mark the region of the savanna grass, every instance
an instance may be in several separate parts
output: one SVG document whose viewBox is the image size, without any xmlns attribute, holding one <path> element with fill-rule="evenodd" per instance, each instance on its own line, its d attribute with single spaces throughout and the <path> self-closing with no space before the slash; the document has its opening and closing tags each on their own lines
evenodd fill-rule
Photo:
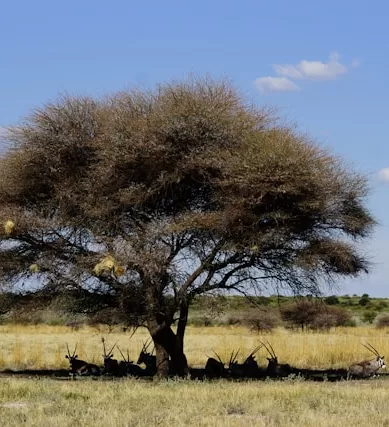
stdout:
<svg viewBox="0 0 389 427">
<path fill-rule="evenodd" d="M 319 383 L 280 381 L 233 383 L 220 380 L 212 382 L 168 381 L 141 382 L 136 380 L 108 381 L 67 381 L 12 379 L 0 379 L 0 425 L 5 426 L 80 426 L 84 427 L 149 426 L 311 426 L 321 427 L 342 426 L 380 426 L 389 425 L 387 406 L 389 391 L 386 381 L 345 382 L 337 383 Z"/>
<path fill-rule="evenodd" d="M 321 427 L 342 426 L 389 426 L 389 414 L 387 410 L 389 387 L 386 379 L 332 383 L 316 383 L 302 380 L 229 382 L 222 380 L 201 382 L 184 380 L 150 381 L 127 379 L 109 380 L 101 378 L 95 380 L 88 378 L 74 381 L 49 379 L 24 379 L 1 376 L 0 381 L 0 426 L 52 426 L 56 427 L 75 426 L 89 427 L 144 426 L 309 426 Z M 370 356 L 359 343 L 369 341 L 383 354 L 388 351 L 387 330 L 370 328 L 347 328 L 328 333 L 312 333 L 292 332 L 281 329 L 265 336 L 259 336 L 239 327 L 187 328 L 186 349 L 190 365 L 204 365 L 206 357 L 214 348 L 225 360 L 229 357 L 231 350 L 241 348 L 241 359 L 255 347 L 260 339 L 269 339 L 281 360 L 302 367 L 345 367 L 352 361 Z M 66 341 L 72 349 L 77 342 L 79 356 L 98 363 L 102 362 L 101 335 L 112 346 L 117 340 L 124 351 L 128 347 L 134 360 L 148 336 L 145 330 L 140 330 L 129 340 L 129 334 L 118 330 L 111 332 L 106 328 L 82 328 L 75 332 L 68 327 L 3 325 L 0 329 L 2 340 L 0 356 L 0 368 L 67 368 Z M 258 357 L 260 363 L 265 364 L 265 352 L 261 351 Z"/>
<path fill-rule="evenodd" d="M 280 328 L 270 334 L 258 335 L 242 327 L 228 327 L 188 328 L 185 343 L 186 352 L 190 366 L 204 366 L 208 355 L 213 355 L 213 349 L 221 356 L 223 360 L 228 361 L 232 350 L 241 349 L 237 360 L 243 360 L 258 344 L 260 340 L 269 340 L 273 346 L 281 363 L 288 363 L 296 367 L 317 369 L 324 368 L 343 368 L 352 363 L 373 356 L 361 346 L 361 342 L 370 342 L 382 355 L 389 355 L 388 328 L 376 329 L 371 327 L 341 328 L 329 333 L 290 331 Z M 51 369 L 68 367 L 68 363 L 65 358 L 67 342 L 71 350 L 78 344 L 77 353 L 80 357 L 93 363 L 102 364 L 102 350 L 101 337 L 104 336 L 108 347 L 117 342 L 124 352 L 128 349 L 132 360 L 136 361 L 143 344 L 149 338 L 146 329 L 139 329 L 130 340 L 130 332 L 124 333 L 119 329 L 112 331 L 105 327 L 95 328 L 85 327 L 73 332 L 69 327 L 40 325 L 33 326 L 3 325 L 0 329 L 2 343 L 0 353 L 0 369 Z M 262 350 L 257 355 L 258 362 L 262 365 L 266 364 L 266 351 Z M 114 350 L 114 356 L 120 358 L 118 352 Z"/>
</svg>

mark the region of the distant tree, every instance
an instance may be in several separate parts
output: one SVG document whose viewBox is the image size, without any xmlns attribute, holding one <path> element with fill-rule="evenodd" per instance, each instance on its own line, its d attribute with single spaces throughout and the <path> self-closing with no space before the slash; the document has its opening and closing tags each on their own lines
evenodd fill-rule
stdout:
<svg viewBox="0 0 389 427">
<path fill-rule="evenodd" d="M 313 329 L 323 329 L 327 330 L 336 326 L 346 326 L 352 323 L 351 313 L 347 310 L 343 308 L 330 306 L 324 303 L 319 299 L 307 299 L 303 298 L 280 308 L 282 319 L 288 324 L 297 327 Z"/>
<path fill-rule="evenodd" d="M 303 330 L 311 325 L 314 321 L 317 315 L 322 309 L 323 303 L 318 300 L 302 298 L 294 302 L 285 305 L 280 308 L 281 315 L 283 321 L 290 325 L 299 327 Z"/>
<path fill-rule="evenodd" d="M 324 299 L 324 302 L 328 305 L 337 305 L 339 304 L 339 300 L 337 296 L 333 295 L 331 295 Z"/>
<path fill-rule="evenodd" d="M 360 299 L 359 301 L 359 305 L 364 306 L 365 306 L 370 302 L 370 298 L 368 294 L 363 294 Z"/>
<path fill-rule="evenodd" d="M 280 325 L 280 315 L 278 311 L 267 307 L 266 308 L 256 309 L 251 310 L 247 313 L 245 315 L 242 323 L 250 328 L 250 330 L 254 331 L 259 334 L 262 333 L 266 333 L 270 332 L 275 328 Z"/>
<path fill-rule="evenodd" d="M 4 285 L 33 282 L 36 286 L 80 290 L 103 296 L 103 306 L 116 306 L 125 313 L 127 307 L 148 329 L 155 344 L 159 376 L 167 375 L 169 356 L 176 372 L 182 376 L 188 368 L 183 348 L 189 305 L 197 295 L 218 291 L 246 292 L 273 282 L 295 293 L 316 294 L 325 284 L 339 276 L 354 276 L 367 269 L 367 263 L 352 241 L 369 235 L 375 222 L 365 206 L 367 187 L 365 178 L 347 169 L 337 157 L 317 146 L 310 139 L 278 120 L 267 110 L 245 102 L 229 83 L 206 79 L 161 85 L 154 91 L 133 90 L 101 99 L 66 97 L 39 109 L 10 131 L 14 147 L 0 162 L 0 217 L 5 222 L 0 237 L 0 278 Z"/>
</svg>

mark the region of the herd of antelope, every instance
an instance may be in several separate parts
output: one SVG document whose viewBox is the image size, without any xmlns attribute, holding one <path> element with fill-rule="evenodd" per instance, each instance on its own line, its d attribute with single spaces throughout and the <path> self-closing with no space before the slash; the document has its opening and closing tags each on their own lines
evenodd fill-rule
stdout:
<svg viewBox="0 0 389 427">
<path fill-rule="evenodd" d="M 303 374 L 304 370 L 291 367 L 289 364 L 280 364 L 271 344 L 267 341 L 261 343 L 244 359 L 243 363 L 238 363 L 237 358 L 240 350 L 232 351 L 228 364 L 223 361 L 218 354 L 214 351 L 215 358 L 209 356 L 204 369 L 189 369 L 189 375 L 193 378 L 268 378 L 287 377 L 293 374 L 299 375 Z M 126 357 L 116 342 L 107 353 L 104 337 L 102 338 L 103 352 L 103 364 L 101 368 L 95 364 L 79 359 L 76 353 L 77 344 L 72 354 L 67 343 L 67 357 L 69 361 L 70 369 L 69 376 L 97 376 L 104 375 L 120 377 L 129 376 L 137 377 L 146 376 L 154 376 L 157 372 L 156 356 L 149 349 L 151 341 L 144 343 L 136 363 L 130 360 L 128 351 Z M 344 377 L 348 379 L 357 378 L 366 378 L 376 376 L 380 369 L 386 368 L 384 357 L 370 344 L 361 344 L 368 350 L 373 353 L 375 357 L 369 360 L 365 360 L 351 365 L 345 373 Z M 256 353 L 263 347 L 269 354 L 267 367 L 260 367 L 255 359 Z M 119 362 L 113 358 L 113 351 L 116 347 L 123 360 Z"/>
</svg>

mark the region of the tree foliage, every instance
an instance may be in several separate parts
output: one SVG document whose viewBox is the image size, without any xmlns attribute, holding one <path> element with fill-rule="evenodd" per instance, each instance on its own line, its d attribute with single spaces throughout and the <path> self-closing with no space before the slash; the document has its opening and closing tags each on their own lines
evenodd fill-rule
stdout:
<svg viewBox="0 0 389 427">
<path fill-rule="evenodd" d="M 83 97 L 64 97 L 37 110 L 18 126 L 10 130 L 14 148 L 0 160 L 0 214 L 8 228 L 1 229 L 0 274 L 2 283 L 20 283 L 32 278 L 43 286 L 80 289 L 107 296 L 107 301 L 136 312 L 145 322 L 155 342 L 158 360 L 165 369 L 167 355 L 184 363 L 183 340 L 189 304 L 195 296 L 213 291 L 245 291 L 273 283 L 297 293 L 306 292 L 317 293 L 323 284 L 340 276 L 355 275 L 367 269 L 367 262 L 358 251 L 355 240 L 369 235 L 375 222 L 364 205 L 367 189 L 365 178 L 345 167 L 341 160 L 275 117 L 271 111 L 247 103 L 229 83 L 202 79 L 161 85 L 152 91 L 133 90 L 98 99 Z M 169 328 L 178 319 L 176 335 Z"/>
</svg>

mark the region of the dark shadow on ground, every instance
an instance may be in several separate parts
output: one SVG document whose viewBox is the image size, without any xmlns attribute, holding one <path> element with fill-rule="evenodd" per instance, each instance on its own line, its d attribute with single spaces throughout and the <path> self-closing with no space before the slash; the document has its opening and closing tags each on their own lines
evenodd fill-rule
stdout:
<svg viewBox="0 0 389 427">
<path fill-rule="evenodd" d="M 318 370 L 291 368 L 291 372 L 287 375 L 271 375 L 263 369 L 258 370 L 255 375 L 240 376 L 233 376 L 227 372 L 225 375 L 216 377 L 216 376 L 207 375 L 205 369 L 198 368 L 194 368 L 190 370 L 190 379 L 199 381 L 210 380 L 216 380 L 222 378 L 225 380 L 236 381 L 287 380 L 299 379 L 309 381 L 329 382 L 342 381 L 347 379 L 347 369 L 336 369 Z M 0 371 L 0 378 L 49 378 L 57 380 L 69 380 L 73 378 L 69 374 L 69 370 L 65 369 L 45 369 L 39 370 L 35 369 L 15 370 L 7 369 Z M 131 376 L 123 377 L 103 375 L 97 377 L 75 377 L 76 380 L 84 379 L 113 380 L 128 378 Z M 136 377 L 140 380 L 145 381 L 152 381 L 153 377 L 144 375 Z M 381 373 L 376 377 L 369 379 L 373 379 L 383 377 L 389 377 L 389 373 Z"/>
</svg>

